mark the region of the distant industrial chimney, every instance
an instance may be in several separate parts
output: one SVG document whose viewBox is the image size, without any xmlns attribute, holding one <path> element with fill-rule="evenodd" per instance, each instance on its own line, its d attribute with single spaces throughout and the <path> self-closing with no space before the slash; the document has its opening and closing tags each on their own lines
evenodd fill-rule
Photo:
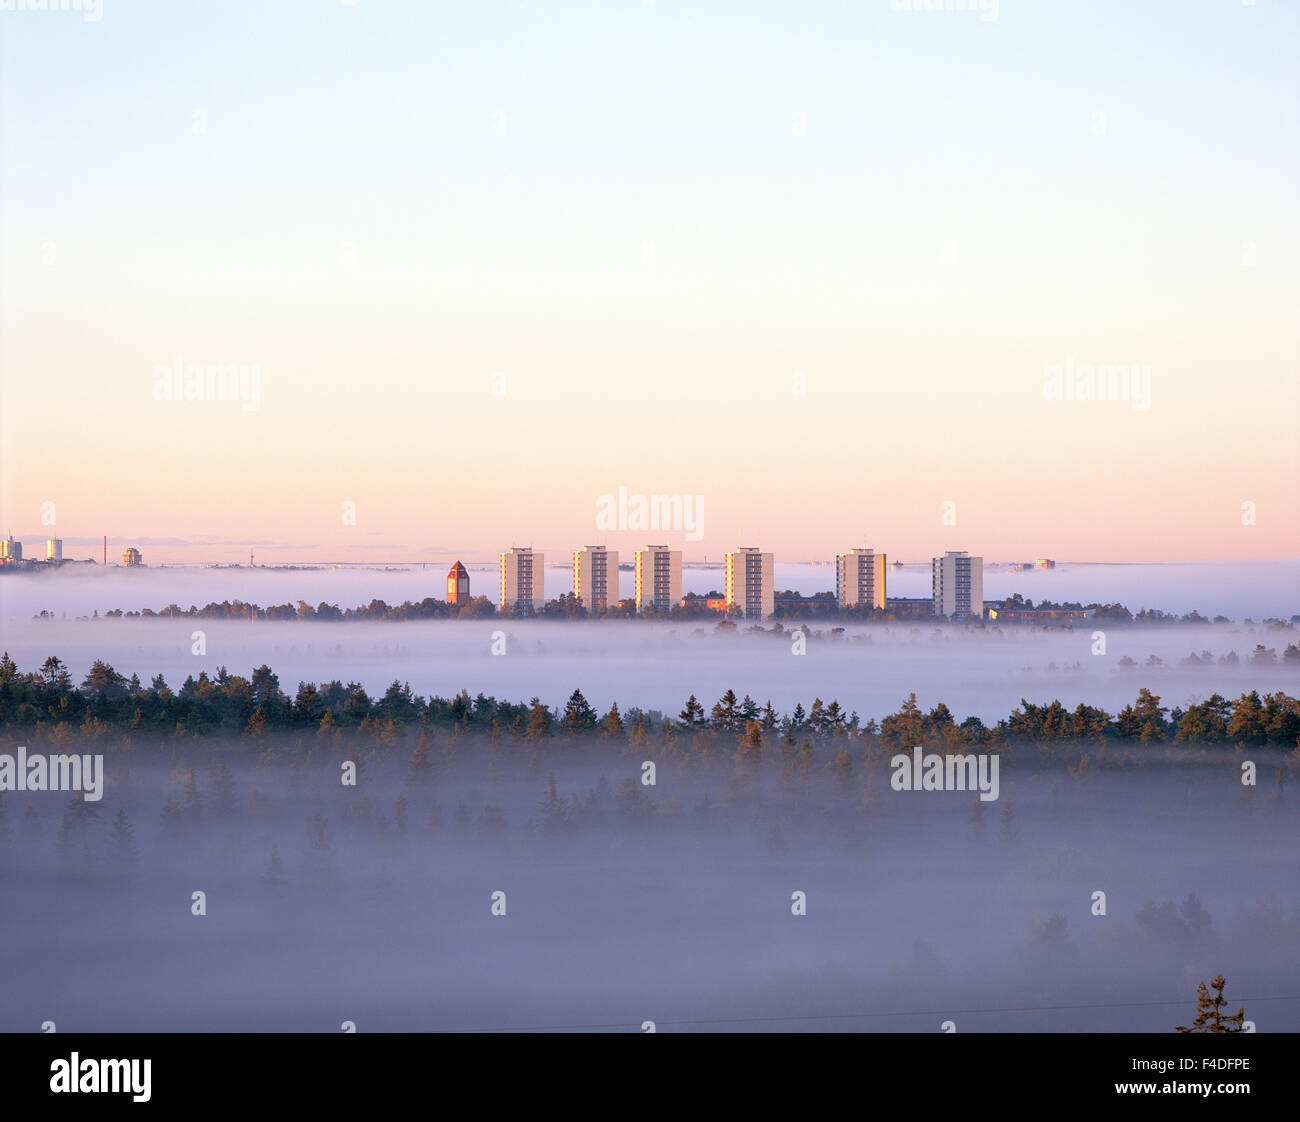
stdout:
<svg viewBox="0 0 1300 1122">
<path fill-rule="evenodd" d="M 107 539 L 106 534 L 103 539 L 103 563 L 106 567 L 107 561 Z"/>
</svg>

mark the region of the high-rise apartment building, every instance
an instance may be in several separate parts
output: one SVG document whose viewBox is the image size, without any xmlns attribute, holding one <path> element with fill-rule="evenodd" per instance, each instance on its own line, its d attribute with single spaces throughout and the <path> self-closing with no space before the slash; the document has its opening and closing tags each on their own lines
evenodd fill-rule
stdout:
<svg viewBox="0 0 1300 1122">
<path fill-rule="evenodd" d="M 682 574 L 682 551 L 671 550 L 665 545 L 649 545 L 635 553 L 634 584 L 634 597 L 638 609 L 656 608 L 666 610 L 679 603 L 681 598 Z"/>
<path fill-rule="evenodd" d="M 607 550 L 604 545 L 584 546 L 573 553 L 573 593 L 585 609 L 591 612 L 603 611 L 610 606 L 617 606 L 619 598 L 618 552 Z"/>
<path fill-rule="evenodd" d="M 510 551 L 500 554 L 500 588 L 499 608 L 504 611 L 512 610 L 520 603 L 529 605 L 532 610 L 540 610 L 545 603 L 544 590 L 544 555 L 533 551 L 530 547 L 512 547 Z"/>
<path fill-rule="evenodd" d="M 62 562 L 63 558 L 63 543 L 61 539 L 48 539 L 46 543 L 46 561 L 58 564 Z"/>
<path fill-rule="evenodd" d="M 7 538 L 0 541 L 0 561 L 8 563 L 14 563 L 22 561 L 22 541 L 15 540 L 11 531 Z"/>
<path fill-rule="evenodd" d="M 982 557 L 970 555 L 964 551 L 948 551 L 942 556 L 932 558 L 932 595 L 935 615 L 955 619 L 981 619 L 983 614 Z"/>
<path fill-rule="evenodd" d="M 740 608 L 748 618 L 760 619 L 769 617 L 774 612 L 773 553 L 763 553 L 756 547 L 739 547 L 725 555 L 725 576 L 724 595 L 729 608 Z"/>
<path fill-rule="evenodd" d="M 855 548 L 836 556 L 836 590 L 837 604 L 841 607 L 859 607 L 884 611 L 886 598 L 886 554 L 863 548 Z"/>
</svg>

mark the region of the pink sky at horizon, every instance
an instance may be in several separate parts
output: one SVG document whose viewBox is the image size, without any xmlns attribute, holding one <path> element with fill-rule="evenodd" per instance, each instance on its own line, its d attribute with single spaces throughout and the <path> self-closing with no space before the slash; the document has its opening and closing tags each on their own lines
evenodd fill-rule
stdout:
<svg viewBox="0 0 1300 1122">
<path fill-rule="evenodd" d="M 12 22 L 0 69 L 0 337 L 0 522 L 36 553 L 49 535 L 84 557 L 104 533 L 158 561 L 276 562 L 492 557 L 518 543 L 558 556 L 590 543 L 628 550 L 664 540 L 696 559 L 753 543 L 785 560 L 826 559 L 857 545 L 914 561 L 954 548 L 1002 561 L 1046 557 L 1117 562 L 1300 558 L 1300 401 L 1295 14 L 1282 6 L 1213 6 L 1191 20 L 1155 6 L 1027 6 L 993 23 L 842 3 L 794 45 L 781 12 L 744 4 L 743 15 L 626 5 L 579 9 L 346 5 L 318 13 L 231 3 L 147 16 L 125 10 L 95 25 L 39 18 Z M 702 533 L 599 530 L 598 499 L 618 492 L 704 497 Z M 256 401 L 159 399 L 159 372 L 179 365 L 256 367 Z M 1062 400 L 1051 391 L 1053 368 L 1132 367 L 1149 376 L 1140 400 Z"/>
</svg>

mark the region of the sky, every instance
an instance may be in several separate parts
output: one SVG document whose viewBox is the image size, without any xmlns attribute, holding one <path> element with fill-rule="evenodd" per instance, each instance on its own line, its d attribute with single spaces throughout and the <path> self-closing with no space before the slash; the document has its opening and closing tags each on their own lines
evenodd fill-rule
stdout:
<svg viewBox="0 0 1300 1122">
<path fill-rule="evenodd" d="M 0 519 L 32 552 L 54 535 L 77 557 L 139 544 L 149 561 L 273 561 L 490 559 L 516 543 L 559 557 L 586 543 L 631 550 L 653 539 L 712 560 L 742 542 L 800 561 L 862 545 L 913 561 L 953 548 L 995 558 L 1137 561 L 1300 557 L 1300 400 L 1297 395 L 1297 8 L 1276 2 L 1001 3 L 984 11 L 909 11 L 886 0 L 849 3 L 313 3 L 178 5 L 104 0 L 98 12 L 0 10 Z M 699 521 L 657 531 L 596 521 L 602 499 L 602 495 L 692 497 Z M 165 399 L 174 371 L 244 367 L 244 399 Z M 1059 388 L 1097 365 L 1126 370 L 1124 399 L 1081 400 Z"/>
</svg>

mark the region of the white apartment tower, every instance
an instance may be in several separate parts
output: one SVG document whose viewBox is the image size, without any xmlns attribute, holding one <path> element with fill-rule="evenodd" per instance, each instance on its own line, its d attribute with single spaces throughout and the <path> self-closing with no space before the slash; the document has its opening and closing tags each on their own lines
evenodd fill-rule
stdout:
<svg viewBox="0 0 1300 1122">
<path fill-rule="evenodd" d="M 57 564 L 62 562 L 63 558 L 63 543 L 62 539 L 47 539 L 46 546 L 46 560 Z"/>
<path fill-rule="evenodd" d="M 533 551 L 530 547 L 514 547 L 500 556 L 499 608 L 503 611 L 511 611 L 520 603 L 529 604 L 533 610 L 540 610 L 544 604 L 544 555 Z"/>
<path fill-rule="evenodd" d="M 858 607 L 881 610 L 885 609 L 886 591 L 886 554 L 863 548 L 855 548 L 836 556 L 836 588 L 837 604 L 841 607 Z"/>
<path fill-rule="evenodd" d="M 947 618 L 964 619 L 981 619 L 983 614 L 982 557 L 969 555 L 964 551 L 948 551 L 941 557 L 934 557 L 932 561 L 932 594 L 935 615 Z"/>
<path fill-rule="evenodd" d="M 604 545 L 584 546 L 573 553 L 573 593 L 587 611 L 597 612 L 619 603 L 618 552 L 608 551 Z"/>
<path fill-rule="evenodd" d="M 758 547 L 739 547 L 725 555 L 725 578 L 724 595 L 729 608 L 740 608 L 748 618 L 766 618 L 774 613 L 773 554 L 760 552 Z"/>
<path fill-rule="evenodd" d="M 639 610 L 650 608 L 668 609 L 679 603 L 682 593 L 682 552 L 671 550 L 665 545 L 652 545 L 635 552 L 635 601 Z"/>
</svg>

